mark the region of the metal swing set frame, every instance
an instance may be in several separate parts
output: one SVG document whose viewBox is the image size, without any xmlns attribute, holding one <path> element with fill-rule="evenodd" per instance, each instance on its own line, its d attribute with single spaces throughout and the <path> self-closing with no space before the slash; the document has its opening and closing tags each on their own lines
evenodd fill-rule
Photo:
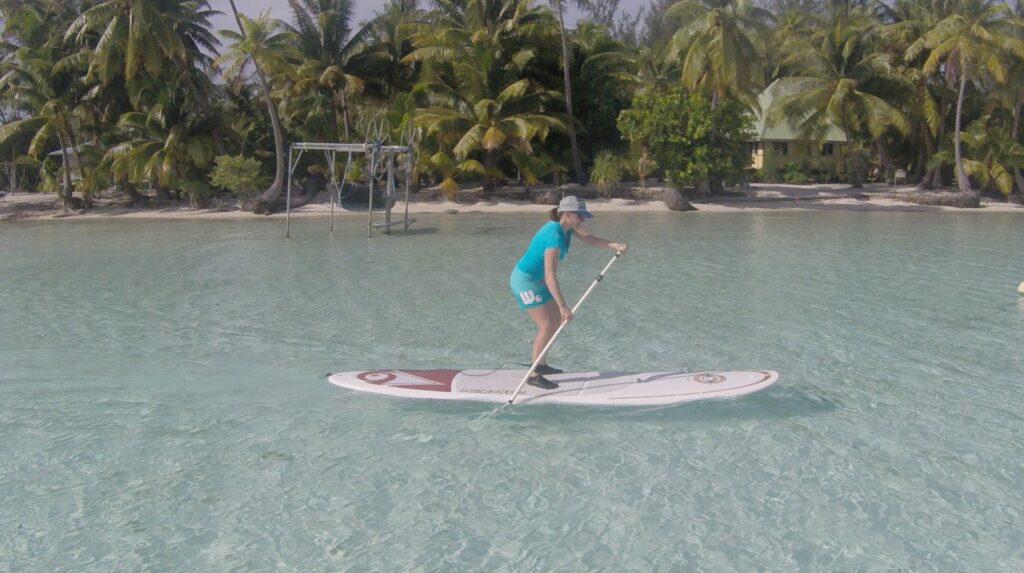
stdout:
<svg viewBox="0 0 1024 573">
<path fill-rule="evenodd" d="M 367 238 L 372 237 L 374 229 L 383 229 L 385 234 L 390 234 L 392 226 L 403 225 L 405 231 L 417 220 L 409 218 L 409 195 L 414 163 L 414 132 L 410 125 L 403 130 L 404 145 L 387 145 L 387 124 L 382 120 L 370 122 L 366 131 L 370 136 L 365 143 L 294 142 L 290 145 L 288 157 L 288 173 L 286 197 L 286 238 L 290 238 L 290 211 L 293 174 L 304 152 L 323 151 L 331 178 L 328 187 L 331 203 L 330 231 L 333 235 L 335 205 L 340 206 L 342 194 L 352 163 L 353 153 L 366 154 L 368 166 L 369 192 Z M 404 179 L 405 211 L 403 219 L 391 222 L 392 208 L 396 200 L 395 165 L 399 156 L 404 156 Z M 387 177 L 383 192 L 385 219 L 383 223 L 374 223 L 374 200 L 376 181 L 382 176 Z M 338 153 L 347 153 L 347 159 L 340 186 L 338 185 L 335 166 Z"/>
</svg>

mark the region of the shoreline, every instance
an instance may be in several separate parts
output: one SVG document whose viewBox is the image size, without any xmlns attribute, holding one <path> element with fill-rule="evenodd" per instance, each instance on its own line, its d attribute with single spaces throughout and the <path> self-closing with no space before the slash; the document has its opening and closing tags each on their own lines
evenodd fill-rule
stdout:
<svg viewBox="0 0 1024 573">
<path fill-rule="evenodd" d="M 783 185 L 754 184 L 749 192 L 689 201 L 696 210 L 679 213 L 724 213 L 786 211 L 923 212 L 1024 213 L 1024 205 L 983 199 L 981 208 L 965 208 L 920 204 L 898 199 L 900 194 L 918 192 L 913 186 L 868 185 L 863 189 L 852 189 L 845 185 Z M 261 215 L 231 207 L 194 209 L 190 206 L 176 204 L 151 207 L 130 207 L 101 200 L 90 210 L 64 212 L 56 194 L 19 193 L 0 200 L 0 221 L 13 221 L 119 219 L 162 220 L 193 219 L 198 220 L 283 219 L 287 215 L 283 212 Z M 409 215 L 454 214 L 489 214 L 544 213 L 553 206 L 504 197 L 484 198 L 477 196 L 478 191 L 461 191 L 455 201 L 415 194 L 408 205 Z M 614 198 L 587 198 L 588 208 L 595 213 L 673 213 L 662 200 L 653 198 Z M 331 216 L 331 203 L 315 202 L 292 209 L 291 216 L 299 218 L 322 218 Z M 335 206 L 334 216 L 341 218 L 367 217 L 366 207 L 351 209 Z M 400 199 L 393 208 L 393 213 L 404 215 L 406 204 Z M 572 194 L 574 189 L 549 186 L 551 190 Z M 654 187 L 644 191 L 649 196 L 662 188 Z M 384 211 L 375 209 L 375 217 Z"/>
</svg>

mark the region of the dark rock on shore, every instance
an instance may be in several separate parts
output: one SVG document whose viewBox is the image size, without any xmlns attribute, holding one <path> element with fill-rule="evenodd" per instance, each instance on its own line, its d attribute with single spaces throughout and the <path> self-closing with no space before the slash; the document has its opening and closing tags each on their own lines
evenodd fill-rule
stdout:
<svg viewBox="0 0 1024 573">
<path fill-rule="evenodd" d="M 678 191 L 674 189 L 665 189 L 662 193 L 662 200 L 666 206 L 668 208 L 673 211 L 696 211 L 697 209 Z"/>
</svg>

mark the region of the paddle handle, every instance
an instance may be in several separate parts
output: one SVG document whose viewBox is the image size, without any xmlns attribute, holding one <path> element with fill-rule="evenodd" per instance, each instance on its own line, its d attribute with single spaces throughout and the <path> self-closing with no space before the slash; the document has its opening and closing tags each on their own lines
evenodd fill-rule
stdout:
<svg viewBox="0 0 1024 573">
<path fill-rule="evenodd" d="M 526 374 L 517 387 L 512 396 L 507 402 L 509 405 L 513 404 L 518 395 L 530 376 L 544 358 L 555 341 L 567 325 L 569 321 L 563 321 L 552 337 L 545 346 Z M 595 288 L 615 261 L 621 256 L 622 251 L 617 251 L 616 253 L 597 276 L 571 310 L 574 315 L 583 302 Z"/>
</svg>

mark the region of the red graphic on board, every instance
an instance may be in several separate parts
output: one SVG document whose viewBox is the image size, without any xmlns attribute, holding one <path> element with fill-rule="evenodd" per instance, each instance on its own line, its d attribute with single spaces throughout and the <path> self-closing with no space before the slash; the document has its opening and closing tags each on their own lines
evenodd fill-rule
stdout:
<svg viewBox="0 0 1024 573">
<path fill-rule="evenodd" d="M 382 370 L 361 372 L 355 376 L 365 382 L 377 385 L 428 391 L 451 392 L 451 387 L 454 377 L 461 371 L 449 369 L 440 369 L 436 370 L 424 370 L 394 371 Z"/>
</svg>

